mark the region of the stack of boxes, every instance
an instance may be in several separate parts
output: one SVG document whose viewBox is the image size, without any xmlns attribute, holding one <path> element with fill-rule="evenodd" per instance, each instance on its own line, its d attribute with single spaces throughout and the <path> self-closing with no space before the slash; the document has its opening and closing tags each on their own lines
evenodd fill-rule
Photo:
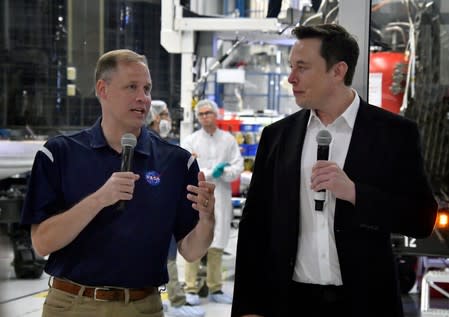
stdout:
<svg viewBox="0 0 449 317">
<path fill-rule="evenodd" d="M 259 141 L 262 129 L 263 128 L 261 124 L 247 124 L 237 119 L 233 118 L 231 119 L 218 119 L 217 124 L 220 129 L 227 131 L 234 135 L 235 138 L 240 147 L 241 153 L 244 159 L 244 171 L 252 172 L 253 167 Z M 233 196 L 240 196 L 240 179 L 238 179 L 232 183 L 232 190 Z"/>
</svg>

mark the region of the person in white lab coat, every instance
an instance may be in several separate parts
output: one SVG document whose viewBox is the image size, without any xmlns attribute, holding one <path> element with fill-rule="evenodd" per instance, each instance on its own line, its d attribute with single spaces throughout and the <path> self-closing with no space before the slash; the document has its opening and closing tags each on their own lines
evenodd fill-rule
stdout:
<svg viewBox="0 0 449 317">
<path fill-rule="evenodd" d="M 216 120 L 218 112 L 218 108 L 215 102 L 206 99 L 198 102 L 195 109 L 196 115 L 201 126 L 201 129 L 181 140 L 181 146 L 191 152 L 197 159 L 200 169 L 205 175 L 207 180 L 215 183 L 215 218 L 216 222 L 213 241 L 207 253 L 207 276 L 206 281 L 209 291 L 209 300 L 221 303 L 232 303 L 232 297 L 222 292 L 222 255 L 229 239 L 232 216 L 232 199 L 231 182 L 239 178 L 243 168 L 243 161 L 237 141 L 231 133 L 218 129 Z M 187 302 L 192 305 L 200 305 L 200 300 L 198 295 L 199 289 L 197 282 L 197 277 L 200 260 L 190 263 L 186 263 L 185 272 Z"/>
</svg>

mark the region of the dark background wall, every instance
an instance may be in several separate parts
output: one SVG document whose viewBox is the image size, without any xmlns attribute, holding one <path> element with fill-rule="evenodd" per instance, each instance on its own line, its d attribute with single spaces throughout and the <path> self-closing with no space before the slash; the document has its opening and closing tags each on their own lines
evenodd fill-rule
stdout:
<svg viewBox="0 0 449 317">
<path fill-rule="evenodd" d="M 94 95 L 94 85 L 93 74 L 96 61 L 103 52 L 119 48 L 129 48 L 147 56 L 154 86 L 152 94 L 153 99 L 164 99 L 171 109 L 178 107 L 180 98 L 180 56 L 176 54 L 168 54 L 160 44 L 160 1 L 90 0 L 0 0 L 0 44 L 0 128 L 19 128 L 27 125 L 35 129 L 69 129 L 87 126 L 93 123 L 100 113 L 100 107 Z M 76 79 L 67 80 L 67 66 L 76 69 Z M 76 95 L 67 95 L 67 84 L 76 85 Z"/>
</svg>

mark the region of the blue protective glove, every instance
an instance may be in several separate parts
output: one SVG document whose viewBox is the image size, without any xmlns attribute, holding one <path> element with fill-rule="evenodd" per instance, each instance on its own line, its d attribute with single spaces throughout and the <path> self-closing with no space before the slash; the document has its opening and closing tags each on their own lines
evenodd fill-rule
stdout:
<svg viewBox="0 0 449 317">
<path fill-rule="evenodd" d="M 231 164 L 224 162 L 220 162 L 222 163 L 217 164 L 214 168 L 212 172 L 212 177 L 215 178 L 219 178 L 223 173 L 226 166 L 230 165 Z"/>
</svg>

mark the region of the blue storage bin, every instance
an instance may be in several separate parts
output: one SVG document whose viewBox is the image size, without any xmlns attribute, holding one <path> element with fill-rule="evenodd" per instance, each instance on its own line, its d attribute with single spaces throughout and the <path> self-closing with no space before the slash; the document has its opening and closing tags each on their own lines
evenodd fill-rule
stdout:
<svg viewBox="0 0 449 317">
<path fill-rule="evenodd" d="M 258 144 L 240 144 L 242 151 L 242 156 L 255 156 L 257 151 Z"/>
<path fill-rule="evenodd" d="M 241 124 L 240 127 L 240 131 L 245 132 L 259 132 L 261 127 L 261 125 L 259 124 Z"/>
</svg>

